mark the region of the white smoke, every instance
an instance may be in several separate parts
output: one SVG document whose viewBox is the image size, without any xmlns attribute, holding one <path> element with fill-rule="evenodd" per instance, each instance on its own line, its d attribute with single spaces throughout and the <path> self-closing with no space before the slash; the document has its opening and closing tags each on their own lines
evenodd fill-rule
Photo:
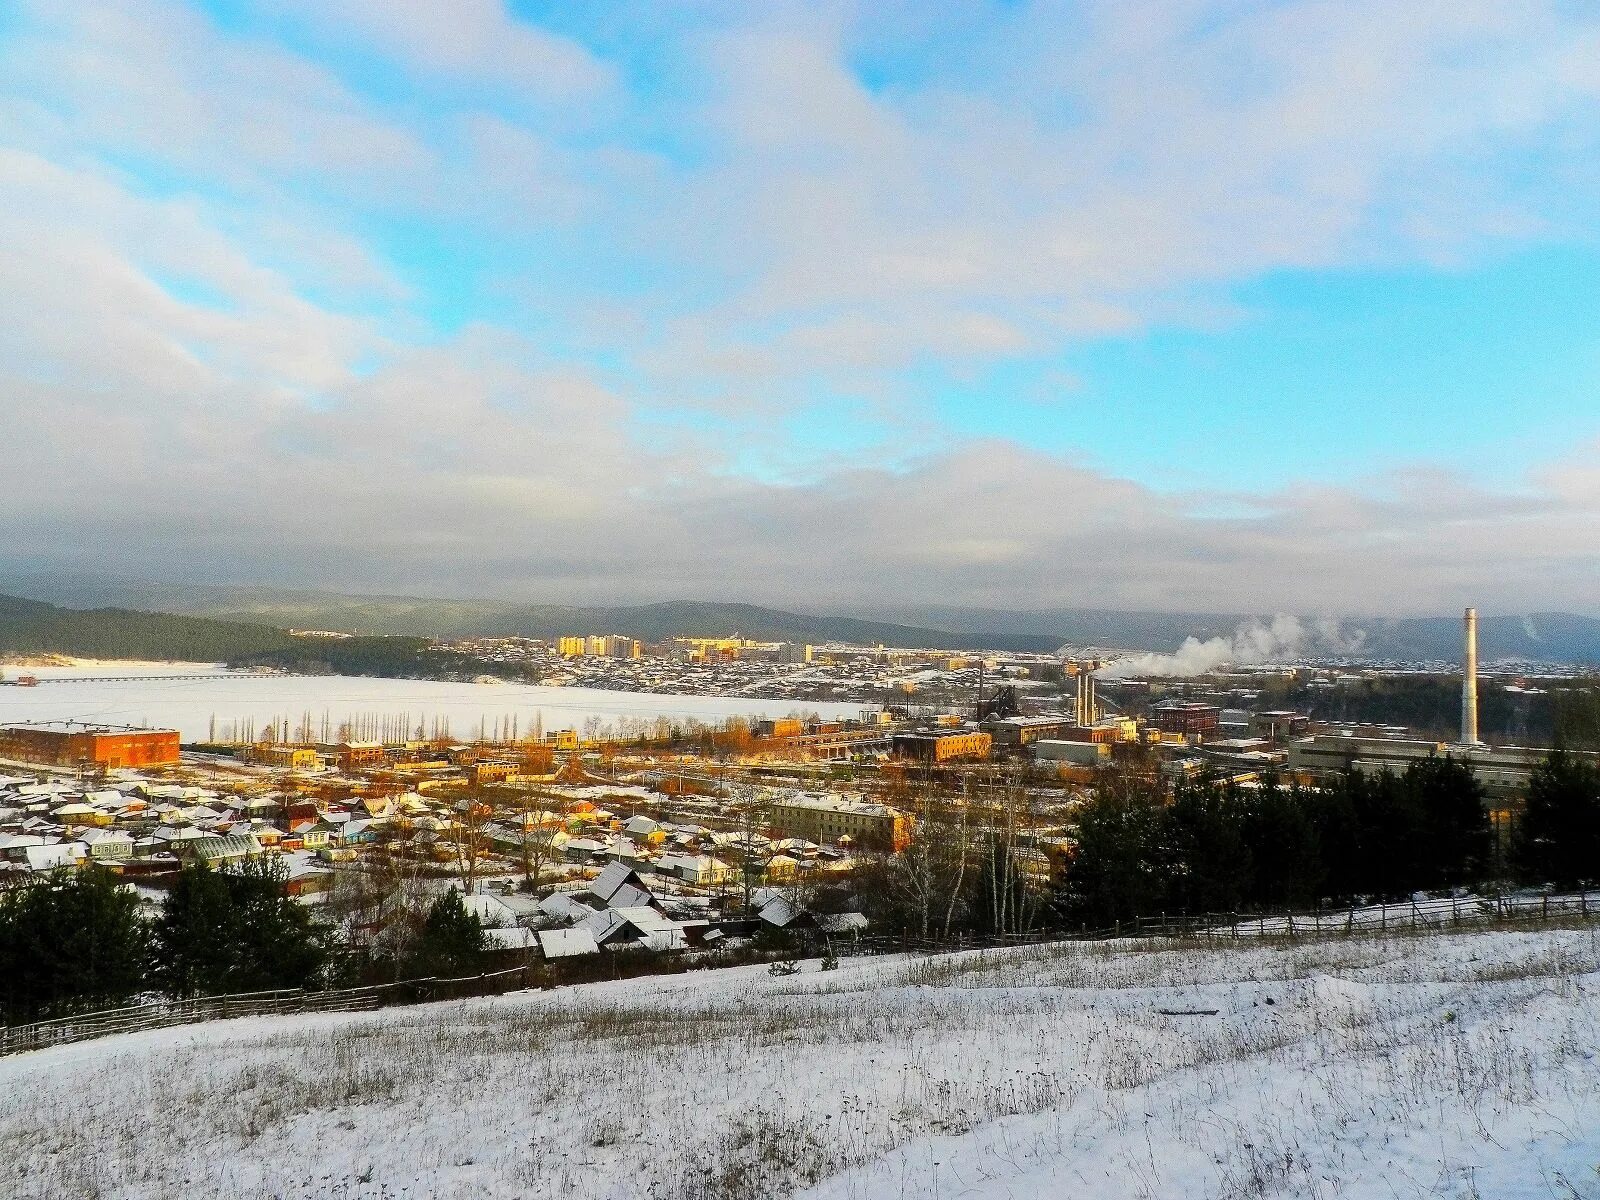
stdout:
<svg viewBox="0 0 1600 1200">
<path fill-rule="evenodd" d="M 1231 638 L 1221 636 L 1203 641 L 1194 637 L 1187 638 L 1174 654 L 1151 653 L 1119 659 L 1098 673 L 1104 679 L 1133 677 L 1185 677 L 1203 674 L 1226 666 L 1259 665 L 1318 655 L 1351 655 L 1357 653 L 1367 637 L 1362 630 L 1346 634 L 1338 622 L 1321 618 L 1308 624 L 1293 615 L 1278 614 L 1269 625 L 1258 620 L 1241 624 Z"/>
</svg>

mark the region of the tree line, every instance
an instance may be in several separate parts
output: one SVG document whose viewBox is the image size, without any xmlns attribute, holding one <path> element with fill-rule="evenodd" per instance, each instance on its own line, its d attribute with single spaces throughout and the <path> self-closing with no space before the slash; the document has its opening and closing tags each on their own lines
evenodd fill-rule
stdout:
<svg viewBox="0 0 1600 1200">
<path fill-rule="evenodd" d="M 1459 732 L 1461 681 L 1459 674 L 1434 675 L 1382 675 L 1361 679 L 1347 678 L 1339 688 L 1314 688 L 1304 681 L 1268 677 L 1262 681 L 1260 707 L 1296 709 L 1320 721 L 1403 725 L 1427 736 L 1449 739 Z M 1564 680 L 1543 681 L 1537 690 L 1514 689 L 1495 679 L 1480 681 L 1478 697 L 1480 734 L 1495 743 L 1600 750 L 1600 690 L 1592 676 Z M 1142 702 L 1132 701 L 1130 711 L 1141 710 Z"/>
<path fill-rule="evenodd" d="M 1051 901 L 1053 916 L 1064 924 L 1099 928 L 1135 918 L 1165 915 L 1291 910 L 1395 899 L 1422 892 L 1505 884 L 1550 885 L 1569 889 L 1600 882 L 1600 769 L 1565 751 L 1556 751 L 1535 770 L 1523 811 L 1497 830 L 1482 790 L 1467 766 L 1448 758 L 1418 760 L 1401 773 L 1343 773 L 1318 790 L 1274 782 L 1250 788 L 1209 780 L 1180 783 L 1168 803 L 1147 780 L 1127 778 L 1102 787 L 1077 815 L 1074 854 Z"/>
<path fill-rule="evenodd" d="M 184 866 L 154 913 L 146 912 L 136 893 L 105 868 L 64 869 L 0 892 L 0 1020 L 19 1023 L 128 1004 L 142 997 L 166 996 L 175 999 L 281 989 L 315 989 L 363 981 L 364 968 L 344 955 L 338 930 L 286 894 L 284 867 L 274 859 L 258 859 L 216 870 L 199 863 Z M 481 969 L 487 939 L 480 921 L 465 908 L 460 892 L 453 888 L 417 908 L 403 954 L 386 965 L 390 979 L 471 974 Z"/>
<path fill-rule="evenodd" d="M 1600 883 L 1600 769 L 1570 752 L 1556 751 L 1535 770 L 1525 803 L 1496 824 L 1482 789 L 1467 766 L 1449 758 L 1419 760 L 1401 773 L 1344 773 L 1313 789 L 1270 779 L 1251 787 L 1202 777 L 1168 787 L 1149 770 L 1109 772 L 1071 817 L 1064 856 L 1032 833 L 1044 823 L 1029 789 L 1021 780 L 968 781 L 964 795 L 930 782 L 889 799 L 916 817 L 917 836 L 902 853 L 869 855 L 848 887 L 820 887 L 814 899 L 823 908 L 861 907 L 882 928 L 934 937 L 1107 929 L 1138 918 L 1294 910 L 1389 900 L 1458 888 L 1548 884 L 1567 889 Z"/>
</svg>

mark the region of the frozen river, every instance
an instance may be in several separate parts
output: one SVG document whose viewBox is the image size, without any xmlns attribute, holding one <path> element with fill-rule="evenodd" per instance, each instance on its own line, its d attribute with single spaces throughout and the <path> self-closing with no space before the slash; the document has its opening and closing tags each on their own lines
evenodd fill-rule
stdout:
<svg viewBox="0 0 1600 1200">
<path fill-rule="evenodd" d="M 471 737 L 515 725 L 524 737 L 535 729 L 582 728 L 593 720 L 614 727 L 661 719 L 721 723 L 731 717 L 775 717 L 803 711 L 832 718 L 857 715 L 859 705 L 703 696 L 666 695 L 510 684 L 477 684 L 398 679 L 278 676 L 228 671 L 215 665 L 98 663 L 72 667 L 4 668 L 7 680 L 27 672 L 42 680 L 37 687 L 0 686 L 0 725 L 22 721 L 69 720 L 177 728 L 186 742 L 207 738 L 214 718 L 218 734 L 251 725 L 257 730 L 284 718 L 293 729 L 309 717 L 312 730 L 348 722 L 371 724 L 405 718 L 409 727 L 433 729 L 446 720 L 453 737 Z"/>
</svg>

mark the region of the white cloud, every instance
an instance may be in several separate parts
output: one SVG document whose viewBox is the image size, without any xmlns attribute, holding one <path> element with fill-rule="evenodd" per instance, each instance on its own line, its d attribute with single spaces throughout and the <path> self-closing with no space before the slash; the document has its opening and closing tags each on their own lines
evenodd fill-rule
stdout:
<svg viewBox="0 0 1600 1200">
<path fill-rule="evenodd" d="M 627 99 L 608 67 L 494 2 L 386 5 L 347 0 L 300 10 L 327 41 L 366 46 L 411 66 L 417 97 L 380 104 L 328 67 L 159 0 L 34 1 L 5 59 L 0 201 L 0 420 L 7 441 L 0 518 L 11 553 L 93 559 L 124 573 L 583 598 L 740 597 L 804 606 L 866 599 L 1220 609 L 1453 610 L 1467 593 L 1485 607 L 1595 607 L 1600 485 L 1592 448 L 1500 492 L 1424 465 L 1343 486 L 1167 496 L 1079 461 L 1001 440 L 959 440 L 929 414 L 907 373 L 927 364 L 958 373 L 1152 323 L 1230 319 L 1218 286 L 1274 269 L 1432 260 L 1550 227 L 1594 200 L 1484 166 L 1560 133 L 1551 179 L 1568 181 L 1593 149 L 1594 74 L 1580 65 L 1595 32 L 1550 3 L 1294 4 L 1023 5 L 973 23 L 954 60 L 896 87 L 872 86 L 856 67 L 878 22 L 954 18 L 864 7 L 855 19 L 736 9 L 733 29 L 672 31 L 651 47 L 676 73 L 665 97 Z M 492 295 L 502 325 L 433 333 L 430 297 L 395 276 L 357 218 L 369 209 L 419 223 L 425 253 L 466 245 L 458 281 L 501 268 L 511 279 Z M 835 459 L 783 433 L 851 409 L 894 440 Z M 520 114 L 479 106 L 474 81 L 539 99 Z M 112 170 L 106 159 L 158 162 L 181 179 L 152 182 Z M 784 464 L 781 486 L 748 464 Z"/>
<path fill-rule="evenodd" d="M 34 109 L 30 119 L 40 130 L 122 156 L 137 155 L 231 185 L 258 185 L 305 178 L 400 182 L 428 165 L 429 153 L 416 136 L 385 119 L 329 71 L 270 42 L 227 35 L 201 15 L 165 0 L 27 0 L 22 30 L 3 56 L 10 90 L 26 99 L 16 110 Z"/>
<path fill-rule="evenodd" d="M 546 100 L 591 100 L 612 84 L 612 71 L 580 45 L 516 17 L 501 0 L 276 0 L 258 7 L 273 16 L 292 11 L 333 39 L 362 44 L 423 71 L 445 76 L 495 82 Z"/>
</svg>

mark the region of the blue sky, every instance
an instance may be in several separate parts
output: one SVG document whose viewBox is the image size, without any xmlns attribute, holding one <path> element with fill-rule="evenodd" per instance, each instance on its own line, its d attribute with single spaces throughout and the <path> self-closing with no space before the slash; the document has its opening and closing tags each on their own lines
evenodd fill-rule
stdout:
<svg viewBox="0 0 1600 1200">
<path fill-rule="evenodd" d="M 501 0 L 25 0 L 0 21 L 0 372 L 17 484 L 0 503 L 20 557 L 144 576 L 550 599 L 730 598 L 816 605 L 889 599 L 1000 604 L 1381 611 L 1600 605 L 1600 16 L 1560 0 L 1465 0 L 1449 5 L 1238 0 L 772 4 L 506 4 Z M 72 430 L 113 432 L 87 452 Z"/>
</svg>

